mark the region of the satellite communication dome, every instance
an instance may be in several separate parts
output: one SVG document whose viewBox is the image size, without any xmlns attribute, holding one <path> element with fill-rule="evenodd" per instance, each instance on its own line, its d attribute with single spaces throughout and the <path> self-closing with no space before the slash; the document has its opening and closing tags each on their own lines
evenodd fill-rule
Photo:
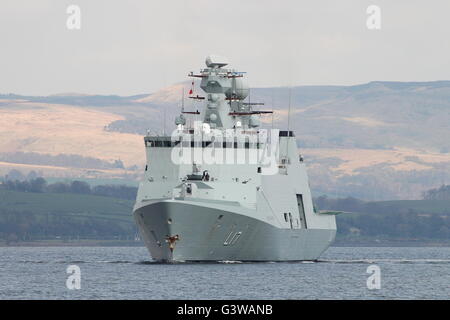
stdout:
<svg viewBox="0 0 450 320">
<path fill-rule="evenodd" d="M 260 121 L 258 116 L 256 115 L 251 115 L 249 121 L 249 125 L 254 128 L 260 126 Z"/>
<path fill-rule="evenodd" d="M 235 92 L 237 99 L 242 100 L 243 100 L 247 97 L 249 92 L 249 88 L 248 83 L 240 78 L 237 78 L 233 79 L 235 82 Z M 225 92 L 227 98 L 231 98 L 232 91 L 232 87 Z"/>
<path fill-rule="evenodd" d="M 215 114 L 211 114 L 210 117 L 210 121 L 212 122 L 216 122 L 217 118 L 217 115 Z"/>
</svg>

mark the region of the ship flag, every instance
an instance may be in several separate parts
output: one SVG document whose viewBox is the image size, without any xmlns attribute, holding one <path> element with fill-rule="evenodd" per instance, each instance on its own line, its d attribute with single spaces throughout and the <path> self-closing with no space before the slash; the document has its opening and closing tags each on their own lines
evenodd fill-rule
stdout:
<svg viewBox="0 0 450 320">
<path fill-rule="evenodd" d="M 194 86 L 194 81 L 192 81 L 191 88 L 189 91 L 189 95 L 192 95 L 193 94 Z"/>
</svg>

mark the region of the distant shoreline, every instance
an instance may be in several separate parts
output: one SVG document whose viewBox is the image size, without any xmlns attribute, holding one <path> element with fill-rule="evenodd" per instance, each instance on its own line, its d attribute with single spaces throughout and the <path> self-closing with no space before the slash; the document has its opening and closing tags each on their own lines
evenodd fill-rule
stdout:
<svg viewBox="0 0 450 320">
<path fill-rule="evenodd" d="M 334 247 L 450 247 L 450 241 L 443 240 L 417 239 L 382 239 L 384 240 L 376 239 L 338 239 L 331 245 Z"/>
<path fill-rule="evenodd" d="M 12 242 L 8 244 L 4 241 L 0 241 L 0 247 L 145 247 L 143 241 L 119 240 L 92 240 L 86 239 L 88 240 L 44 240 L 28 241 Z"/>
<path fill-rule="evenodd" d="M 28 241 L 12 242 L 8 244 L 4 241 L 0 241 L 0 247 L 146 247 L 142 241 L 120 240 L 88 240 L 44 240 Z M 422 240 L 412 240 L 408 239 L 396 240 L 382 240 L 376 239 L 372 240 L 370 239 L 358 240 L 354 239 L 350 240 L 347 239 L 343 240 L 337 239 L 332 245 L 332 247 L 450 247 L 450 241 Z"/>
</svg>

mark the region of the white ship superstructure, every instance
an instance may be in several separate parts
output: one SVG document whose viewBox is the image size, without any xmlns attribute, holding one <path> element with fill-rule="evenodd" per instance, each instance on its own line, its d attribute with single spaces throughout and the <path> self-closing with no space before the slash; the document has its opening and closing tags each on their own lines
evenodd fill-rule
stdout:
<svg viewBox="0 0 450 320">
<path fill-rule="evenodd" d="M 243 74 L 227 68 L 226 59 L 210 55 L 206 60 L 207 67 L 198 74 L 189 74 L 202 80 L 200 86 L 205 92 L 204 96 L 191 96 L 205 105 L 201 111 L 183 111 L 175 120 L 177 127 L 170 136 L 145 136 L 145 143 L 147 162 L 144 179 L 140 184 L 133 214 L 145 243 L 153 259 L 161 261 L 219 261 L 228 260 L 251 261 L 275 261 L 314 260 L 333 243 L 336 232 L 335 216 L 316 212 L 313 206 L 305 164 L 299 155 L 295 136 L 291 130 L 269 130 L 260 128 L 259 116 L 270 111 L 254 111 L 255 103 L 244 102 L 248 94 L 248 89 L 243 80 Z M 196 122 L 191 127 L 187 126 L 186 114 L 198 114 L 201 120 Z"/>
</svg>

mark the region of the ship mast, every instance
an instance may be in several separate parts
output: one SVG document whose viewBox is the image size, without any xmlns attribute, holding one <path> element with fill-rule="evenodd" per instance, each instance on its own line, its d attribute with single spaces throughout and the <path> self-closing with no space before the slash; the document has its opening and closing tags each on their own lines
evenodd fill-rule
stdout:
<svg viewBox="0 0 450 320">
<path fill-rule="evenodd" d="M 205 60 L 207 68 L 201 70 L 199 74 L 190 73 L 189 76 L 201 79 L 200 87 L 206 93 L 205 97 L 197 95 L 189 98 L 200 100 L 205 100 L 205 106 L 201 112 L 197 111 L 182 111 L 183 114 L 200 114 L 203 123 L 207 124 L 212 128 L 222 129 L 241 128 L 247 129 L 259 127 L 259 115 L 273 113 L 273 111 L 256 111 L 252 109 L 253 106 L 262 105 L 264 103 L 258 103 L 244 102 L 250 92 L 247 85 L 243 80 L 244 72 L 238 72 L 233 69 L 223 68 L 228 65 L 228 59 L 214 55 L 210 55 Z"/>
</svg>

